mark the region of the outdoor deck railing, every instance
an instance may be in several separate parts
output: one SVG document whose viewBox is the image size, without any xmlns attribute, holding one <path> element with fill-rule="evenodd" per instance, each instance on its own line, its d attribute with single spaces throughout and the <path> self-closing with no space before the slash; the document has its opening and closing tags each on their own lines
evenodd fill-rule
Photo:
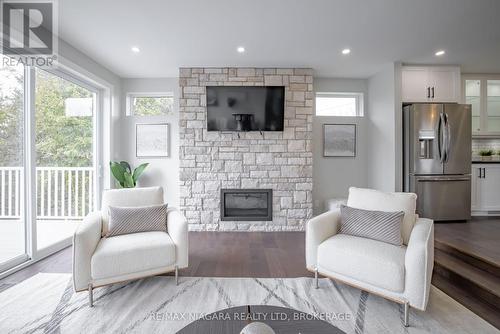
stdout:
<svg viewBox="0 0 500 334">
<path fill-rule="evenodd" d="M 37 219 L 81 219 L 94 209 L 94 169 L 91 167 L 36 167 L 36 174 L 37 208 Z M 24 179 L 23 174 L 24 171 L 22 167 L 0 167 L 0 218 L 9 219 L 15 219 L 21 217 L 23 190 L 22 183 Z"/>
</svg>

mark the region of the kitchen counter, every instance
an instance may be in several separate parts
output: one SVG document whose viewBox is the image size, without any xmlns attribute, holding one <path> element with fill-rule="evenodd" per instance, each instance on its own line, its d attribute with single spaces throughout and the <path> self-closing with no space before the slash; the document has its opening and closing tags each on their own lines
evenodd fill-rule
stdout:
<svg viewBox="0 0 500 334">
<path fill-rule="evenodd" d="M 500 159 L 493 159 L 491 160 L 472 160 L 472 164 L 500 164 Z"/>
</svg>

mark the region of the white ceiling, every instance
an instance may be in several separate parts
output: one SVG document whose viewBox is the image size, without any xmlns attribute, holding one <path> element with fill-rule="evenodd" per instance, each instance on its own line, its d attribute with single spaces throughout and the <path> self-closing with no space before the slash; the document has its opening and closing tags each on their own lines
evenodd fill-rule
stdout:
<svg viewBox="0 0 500 334">
<path fill-rule="evenodd" d="M 245 0 L 184 0 L 180 1 L 152 0 L 145 1 L 121 0 L 59 0 L 60 37 L 121 77 L 170 77 L 178 75 L 178 68 L 184 66 L 218 66 L 313 67 L 316 76 L 365 78 L 375 73 L 386 63 L 396 61 L 437 64 L 460 64 L 464 72 L 500 72 L 500 0 Z M 446 55 L 439 58 L 433 55 L 439 49 L 446 49 Z M 352 54 L 343 57 L 341 50 L 346 47 L 352 48 Z M 248 50 L 243 54 L 236 53 L 236 47 L 242 45 Z M 138 54 L 131 53 L 130 46 L 138 46 L 142 51 Z"/>
</svg>

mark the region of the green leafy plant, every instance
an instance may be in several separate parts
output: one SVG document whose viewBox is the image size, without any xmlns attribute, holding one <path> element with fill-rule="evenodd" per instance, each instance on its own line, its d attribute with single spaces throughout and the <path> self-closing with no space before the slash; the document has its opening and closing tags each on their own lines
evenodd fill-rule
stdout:
<svg viewBox="0 0 500 334">
<path fill-rule="evenodd" d="M 480 150 L 479 153 L 480 156 L 492 156 L 493 154 L 493 150 L 489 149 L 490 150 Z"/>
<path fill-rule="evenodd" d="M 140 165 L 132 171 L 131 167 L 129 163 L 125 161 L 115 162 L 111 161 L 110 164 L 111 173 L 122 188 L 134 188 L 136 185 L 139 178 L 142 174 L 149 163 L 145 163 Z"/>
</svg>

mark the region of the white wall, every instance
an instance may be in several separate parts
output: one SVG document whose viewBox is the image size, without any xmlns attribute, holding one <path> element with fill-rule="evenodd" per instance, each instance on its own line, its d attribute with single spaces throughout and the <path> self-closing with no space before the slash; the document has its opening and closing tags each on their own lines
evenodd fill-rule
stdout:
<svg viewBox="0 0 500 334">
<path fill-rule="evenodd" d="M 140 164 L 147 162 L 150 164 L 141 177 L 139 181 L 139 186 L 163 186 L 165 195 L 165 200 L 171 207 L 178 207 L 179 203 L 179 133 L 178 86 L 179 88 L 178 78 L 156 78 L 152 79 L 122 79 L 122 83 L 121 112 L 118 130 L 119 134 L 119 141 L 117 144 L 118 153 L 115 159 L 128 161 L 133 168 Z M 164 158 L 136 158 L 135 146 L 135 127 L 136 123 L 170 123 L 170 157 Z M 126 97 L 127 93 L 140 93 L 143 92 L 174 92 L 174 114 L 165 116 L 126 116 Z"/>
<path fill-rule="evenodd" d="M 379 72 L 368 79 L 368 90 L 369 94 L 368 103 L 368 125 L 369 131 L 368 144 L 368 163 L 365 167 L 368 172 L 368 183 L 370 187 L 385 191 L 396 191 L 396 180 L 400 174 L 398 170 L 396 174 L 396 148 L 399 144 L 396 143 L 396 108 L 397 104 L 396 77 L 396 73 L 395 64 L 388 64 Z"/>
<path fill-rule="evenodd" d="M 368 154 L 370 150 L 367 132 L 369 130 L 367 126 L 367 118 L 370 111 L 367 106 L 368 94 L 368 81 L 363 79 L 316 78 L 314 80 L 314 88 L 315 92 L 355 92 L 364 94 L 364 117 L 336 117 L 314 116 L 313 121 L 313 195 L 314 213 L 319 215 L 324 209 L 324 204 L 327 199 L 336 198 L 346 198 L 348 194 L 348 188 L 351 186 L 364 187 L 368 186 L 367 178 L 368 174 Z M 352 158 L 323 157 L 323 124 L 357 124 L 357 138 L 356 157 Z"/>
</svg>

